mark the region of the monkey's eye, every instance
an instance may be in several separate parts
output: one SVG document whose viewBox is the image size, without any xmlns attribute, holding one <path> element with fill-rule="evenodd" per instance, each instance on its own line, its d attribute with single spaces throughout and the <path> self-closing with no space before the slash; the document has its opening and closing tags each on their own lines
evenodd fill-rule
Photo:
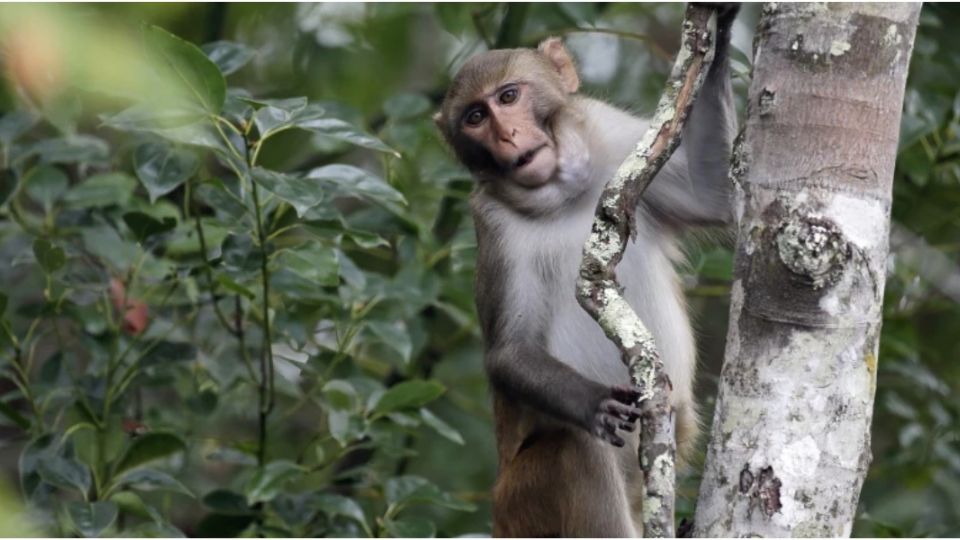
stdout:
<svg viewBox="0 0 960 540">
<path fill-rule="evenodd" d="M 514 103 L 518 99 L 519 95 L 519 90 L 515 87 L 510 87 L 502 92 L 499 97 L 500 103 L 506 105 Z"/>
<path fill-rule="evenodd" d="M 465 123 L 471 126 L 476 126 L 483 122 L 486 116 L 485 112 L 479 108 L 475 108 L 470 111 L 465 115 L 464 120 Z"/>
</svg>

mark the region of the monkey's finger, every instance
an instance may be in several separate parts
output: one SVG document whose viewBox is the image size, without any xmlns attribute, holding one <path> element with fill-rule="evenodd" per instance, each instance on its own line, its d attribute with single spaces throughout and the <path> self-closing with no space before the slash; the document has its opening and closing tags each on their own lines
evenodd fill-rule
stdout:
<svg viewBox="0 0 960 540">
<path fill-rule="evenodd" d="M 640 399 L 641 394 L 638 388 L 632 386 L 616 385 L 611 387 L 611 396 L 618 401 L 631 405 L 636 403 Z"/>
<path fill-rule="evenodd" d="M 612 400 L 608 400 L 605 404 L 603 411 L 618 418 L 618 419 L 633 422 L 642 415 L 640 410 L 634 407 Z"/>
<path fill-rule="evenodd" d="M 628 422 L 624 422 L 619 424 L 619 428 L 623 430 L 631 433 L 635 431 L 636 427 L 635 423 Z"/>
<path fill-rule="evenodd" d="M 614 433 L 600 430 L 603 432 L 596 434 L 602 439 L 617 447 L 624 447 L 625 443 L 624 439 L 623 439 Z"/>
</svg>

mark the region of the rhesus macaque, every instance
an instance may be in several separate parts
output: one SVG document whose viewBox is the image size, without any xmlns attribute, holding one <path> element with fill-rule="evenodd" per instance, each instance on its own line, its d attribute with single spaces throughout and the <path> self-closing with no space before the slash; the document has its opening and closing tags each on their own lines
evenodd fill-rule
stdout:
<svg viewBox="0 0 960 540">
<path fill-rule="evenodd" d="M 550 38 L 535 49 L 492 50 L 470 59 L 454 78 L 435 121 L 447 141 L 478 182 L 471 201 L 478 242 L 476 301 L 485 344 L 485 365 L 493 391 L 499 469 L 494 491 L 494 536 L 565 536 L 626 537 L 641 533 L 642 474 L 638 463 L 635 402 L 638 397 L 617 349 L 575 299 L 575 283 L 583 249 L 602 188 L 644 133 L 649 123 L 601 101 L 577 94 L 579 78 L 573 61 L 560 39 Z M 732 216 L 727 171 L 736 121 L 728 70 L 729 32 L 737 9 L 723 6 L 719 13 L 716 57 L 683 133 L 682 144 L 646 191 L 637 214 L 637 234 L 616 271 L 627 299 L 653 334 L 673 386 L 672 403 L 677 415 L 678 448 L 681 458 L 689 453 L 698 430 L 693 392 L 695 343 L 674 266 L 681 258 L 673 237 L 682 225 L 715 225 L 729 222 Z"/>
</svg>

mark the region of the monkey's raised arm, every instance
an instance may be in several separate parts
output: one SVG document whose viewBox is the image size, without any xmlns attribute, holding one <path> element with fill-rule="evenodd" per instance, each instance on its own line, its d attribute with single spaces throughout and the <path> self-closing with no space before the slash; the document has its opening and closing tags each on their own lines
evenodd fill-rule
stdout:
<svg viewBox="0 0 960 540">
<path fill-rule="evenodd" d="M 729 71 L 729 45 L 731 28 L 739 8 L 739 4 L 728 4 L 719 11 L 717 25 L 717 43 L 714 60 L 684 129 L 680 147 L 661 172 L 662 179 L 653 182 L 644 194 L 644 200 L 671 221 L 696 225 L 723 225 L 732 220 L 731 191 L 728 174 L 732 143 L 738 128 Z"/>
</svg>

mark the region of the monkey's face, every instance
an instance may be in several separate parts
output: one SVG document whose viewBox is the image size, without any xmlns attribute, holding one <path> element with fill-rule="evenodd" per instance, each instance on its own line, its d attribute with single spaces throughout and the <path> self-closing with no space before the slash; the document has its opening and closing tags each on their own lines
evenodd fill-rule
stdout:
<svg viewBox="0 0 960 540">
<path fill-rule="evenodd" d="M 525 49 L 497 50 L 481 54 L 468 61 L 454 79 L 435 121 L 463 164 L 482 182 L 493 182 L 504 188 L 510 185 L 532 190 L 548 185 L 557 178 L 560 149 L 558 145 L 554 125 L 557 116 L 567 104 L 570 94 L 577 90 L 579 83 L 571 58 L 558 39 L 549 39 L 536 50 Z"/>
<path fill-rule="evenodd" d="M 528 188 L 541 187 L 553 178 L 557 164 L 556 143 L 546 127 L 546 119 L 541 117 L 544 111 L 538 111 L 536 90 L 531 83 L 520 81 L 508 81 L 465 107 L 460 119 L 462 136 L 471 144 L 485 149 L 489 154 L 489 162 L 485 164 L 495 175 Z"/>
</svg>

